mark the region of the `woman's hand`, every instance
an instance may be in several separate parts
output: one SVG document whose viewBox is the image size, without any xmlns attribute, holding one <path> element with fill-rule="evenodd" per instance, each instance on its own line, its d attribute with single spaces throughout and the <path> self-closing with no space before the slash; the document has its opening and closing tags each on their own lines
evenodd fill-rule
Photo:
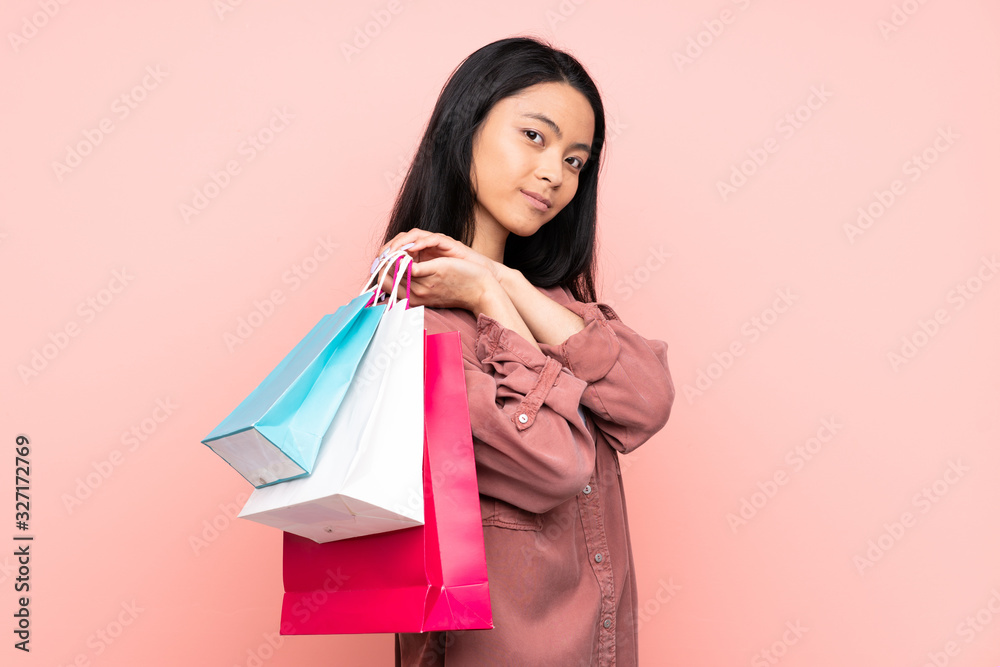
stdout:
<svg viewBox="0 0 1000 667">
<path fill-rule="evenodd" d="M 484 313 L 506 327 L 515 331 L 536 348 L 540 350 L 537 340 L 556 345 L 583 328 L 583 319 L 541 293 L 518 272 L 481 254 L 446 235 L 413 228 L 394 237 L 382 250 L 384 254 L 403 249 L 414 258 L 411 276 L 410 304 L 444 308 L 461 308 L 471 311 L 476 318 Z M 392 289 L 392 275 L 387 275 L 382 288 L 387 291 Z M 405 275 L 397 292 L 398 298 L 405 295 Z"/>
<path fill-rule="evenodd" d="M 489 272 L 497 282 L 501 281 L 509 270 L 506 266 L 487 257 L 449 236 L 439 233 L 434 233 L 414 228 L 408 231 L 398 234 L 386 245 L 380 251 L 385 252 L 391 252 L 400 249 L 404 246 L 411 245 L 406 251 L 413 257 L 415 262 L 422 262 L 441 257 L 449 257 L 468 261 L 480 266 Z"/>
<path fill-rule="evenodd" d="M 439 308 L 460 308 L 468 310 L 477 316 L 483 309 L 484 299 L 502 289 L 496 277 L 498 269 L 492 266 L 496 263 L 448 236 L 415 229 L 398 235 L 383 248 L 383 256 L 402 248 L 414 259 L 411 271 L 410 306 L 427 306 Z M 382 289 L 387 292 L 393 288 L 393 271 L 391 267 L 382 283 Z M 396 297 L 401 299 L 406 293 L 406 276 L 400 279 Z"/>
<path fill-rule="evenodd" d="M 460 308 L 468 310 L 477 316 L 483 309 L 484 299 L 493 291 L 500 288 L 494 277 L 483 267 L 469 260 L 450 257 L 436 257 L 438 258 L 412 263 L 410 298 L 409 305 L 414 306 L 428 306 L 438 308 Z M 400 282 L 398 297 L 405 297 L 406 276 Z"/>
<path fill-rule="evenodd" d="M 415 228 L 397 235 L 382 248 L 382 256 L 403 248 L 413 259 L 411 277 L 410 302 L 412 306 L 422 305 L 440 308 L 463 308 L 477 315 L 482 311 L 483 301 L 490 294 L 494 295 L 506 268 L 447 235 Z M 381 286 L 387 291 L 392 288 L 391 270 Z M 397 298 L 405 295 L 405 276 L 397 292 Z"/>
</svg>

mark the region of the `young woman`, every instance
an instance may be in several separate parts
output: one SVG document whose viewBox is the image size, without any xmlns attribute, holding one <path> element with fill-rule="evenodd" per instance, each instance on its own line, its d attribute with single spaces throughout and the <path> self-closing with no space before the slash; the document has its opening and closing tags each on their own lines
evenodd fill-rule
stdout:
<svg viewBox="0 0 1000 667">
<path fill-rule="evenodd" d="M 396 665 L 517 666 L 635 665 L 637 661 L 637 599 L 624 496 L 617 457 L 638 447 L 665 425 L 675 395 L 663 341 L 642 338 L 595 296 L 594 282 L 597 182 L 605 131 L 604 109 L 595 84 L 575 58 L 530 38 L 510 38 L 491 43 L 469 56 L 452 75 L 441 94 L 390 217 L 381 251 L 408 248 L 413 259 L 410 305 L 424 305 L 427 334 L 458 330 L 461 334 L 481 504 L 494 630 L 396 635 Z"/>
</svg>

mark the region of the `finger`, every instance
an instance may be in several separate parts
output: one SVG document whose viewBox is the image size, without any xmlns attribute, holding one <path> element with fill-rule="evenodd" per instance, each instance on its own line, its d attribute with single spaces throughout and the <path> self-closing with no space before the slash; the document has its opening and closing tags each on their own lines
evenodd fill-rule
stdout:
<svg viewBox="0 0 1000 667">
<path fill-rule="evenodd" d="M 411 278 L 415 280 L 433 275 L 439 272 L 442 262 L 448 258 L 439 257 L 420 262 L 416 262 L 412 263 Z"/>
<path fill-rule="evenodd" d="M 411 228 L 410 230 L 398 234 L 389 244 L 393 250 L 403 249 L 406 244 L 410 244 L 432 234 L 429 231 L 417 228 Z"/>
<path fill-rule="evenodd" d="M 445 256 L 460 257 L 465 254 L 465 246 L 457 241 L 443 234 L 436 234 L 416 241 L 410 251 L 412 253 L 418 253 L 424 251 L 432 251 L 435 256 Z"/>
<path fill-rule="evenodd" d="M 378 258 L 383 259 L 396 248 L 406 242 L 404 238 L 408 237 L 409 232 L 400 232 L 393 237 L 391 240 L 380 247 Z"/>
<path fill-rule="evenodd" d="M 413 229 L 409 231 L 403 232 L 396 235 L 387 243 L 381 246 L 379 250 L 378 259 L 383 259 L 393 252 L 397 249 L 416 238 L 412 233 Z"/>
<path fill-rule="evenodd" d="M 439 241 L 432 237 L 425 237 L 415 241 L 410 251 L 412 253 L 416 253 L 433 248 L 439 248 L 443 250 Z"/>
<path fill-rule="evenodd" d="M 384 261 L 394 253 L 400 251 L 408 251 L 413 247 L 413 242 L 404 243 L 398 247 L 393 247 L 394 244 L 399 242 L 394 240 L 393 242 L 383 247 L 381 252 L 373 261 L 370 268 L 370 275 L 374 274 L 380 265 L 382 265 Z"/>
</svg>

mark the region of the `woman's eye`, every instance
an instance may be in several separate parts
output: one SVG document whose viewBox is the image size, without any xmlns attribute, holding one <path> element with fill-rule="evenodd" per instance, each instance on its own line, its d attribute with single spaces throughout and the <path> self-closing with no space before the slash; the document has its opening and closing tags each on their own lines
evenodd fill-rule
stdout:
<svg viewBox="0 0 1000 667">
<path fill-rule="evenodd" d="M 533 135 L 538 137 L 541 138 L 541 135 L 537 132 L 533 130 L 526 130 L 523 132 L 527 135 Z M 529 140 L 536 141 L 531 137 L 533 136 L 529 136 Z"/>
<path fill-rule="evenodd" d="M 581 169 L 584 165 L 584 163 L 580 158 L 576 157 L 571 157 L 570 160 L 575 160 L 577 164 L 575 165 L 578 170 Z"/>
</svg>

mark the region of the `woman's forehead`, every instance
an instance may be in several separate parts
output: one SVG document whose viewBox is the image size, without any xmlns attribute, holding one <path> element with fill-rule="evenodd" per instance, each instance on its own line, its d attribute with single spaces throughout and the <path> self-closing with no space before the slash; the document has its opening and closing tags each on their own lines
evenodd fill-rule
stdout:
<svg viewBox="0 0 1000 667">
<path fill-rule="evenodd" d="M 493 109 L 502 114 L 520 119 L 532 119 L 548 125 L 557 135 L 565 135 L 570 141 L 579 141 L 589 144 L 592 139 L 594 130 L 594 114 L 589 102 L 583 94 L 568 84 L 548 82 L 540 84 L 536 84 L 498 102 Z"/>
</svg>

